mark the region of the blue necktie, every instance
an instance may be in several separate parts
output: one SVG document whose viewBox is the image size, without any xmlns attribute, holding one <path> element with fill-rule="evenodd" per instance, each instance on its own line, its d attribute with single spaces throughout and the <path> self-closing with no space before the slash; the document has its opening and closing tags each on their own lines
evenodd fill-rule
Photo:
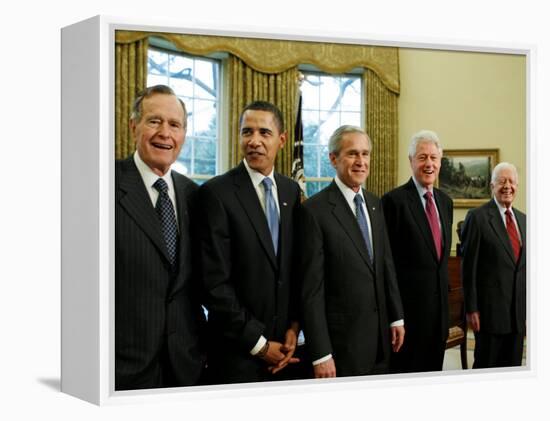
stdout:
<svg viewBox="0 0 550 421">
<path fill-rule="evenodd" d="M 168 252 L 171 264 L 173 268 L 175 267 L 176 259 L 178 237 L 177 226 L 174 208 L 168 194 L 168 186 L 164 179 L 160 178 L 152 185 L 159 193 L 155 208 L 160 219 L 162 232 Z"/>
<path fill-rule="evenodd" d="M 275 253 L 276 255 L 278 251 L 279 223 L 279 217 L 276 204 L 272 194 L 272 185 L 273 183 L 271 179 L 266 176 L 262 181 L 265 191 L 265 210 L 268 224 L 271 235 Z"/>
<path fill-rule="evenodd" d="M 369 230 L 367 221 L 366 216 L 364 212 L 362 204 L 363 204 L 363 198 L 361 194 L 357 194 L 354 198 L 354 202 L 356 206 L 356 215 L 359 226 L 368 250 L 369 257 L 372 263 L 373 257 L 373 252 L 371 243 L 369 235 Z"/>
</svg>

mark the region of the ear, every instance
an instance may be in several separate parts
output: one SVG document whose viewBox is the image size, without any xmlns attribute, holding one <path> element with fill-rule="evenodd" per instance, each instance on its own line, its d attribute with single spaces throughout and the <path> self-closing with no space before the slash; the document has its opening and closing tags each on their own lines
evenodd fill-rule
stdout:
<svg viewBox="0 0 550 421">
<path fill-rule="evenodd" d="M 279 147 L 281 150 L 284 146 L 287 140 L 287 133 L 286 131 L 279 135 L 279 139 L 280 143 L 279 142 Z"/>
<path fill-rule="evenodd" d="M 336 162 L 337 156 L 334 152 L 330 152 L 332 153 L 329 153 L 329 158 L 331 163 L 334 168 L 336 168 Z"/>
<path fill-rule="evenodd" d="M 129 128 L 133 139 L 135 139 L 136 122 L 135 121 L 132 117 L 129 121 Z"/>
</svg>

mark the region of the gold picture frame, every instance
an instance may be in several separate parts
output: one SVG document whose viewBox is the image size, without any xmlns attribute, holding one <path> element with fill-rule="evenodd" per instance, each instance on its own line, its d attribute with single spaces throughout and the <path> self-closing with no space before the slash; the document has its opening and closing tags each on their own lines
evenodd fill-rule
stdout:
<svg viewBox="0 0 550 421">
<path fill-rule="evenodd" d="M 440 170 L 438 184 L 439 188 L 450 196 L 453 200 L 454 206 L 458 208 L 468 208 L 480 206 L 491 198 L 491 190 L 490 183 L 492 170 L 499 161 L 499 149 L 461 149 L 459 150 L 444 150 Z"/>
</svg>

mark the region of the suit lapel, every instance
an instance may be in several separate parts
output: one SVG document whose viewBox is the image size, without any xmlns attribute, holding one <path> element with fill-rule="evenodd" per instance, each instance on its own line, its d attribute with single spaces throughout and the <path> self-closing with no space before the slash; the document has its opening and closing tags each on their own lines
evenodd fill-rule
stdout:
<svg viewBox="0 0 550 421">
<path fill-rule="evenodd" d="M 442 254 L 445 255 L 446 251 L 446 247 L 451 244 L 451 239 L 446 237 L 448 236 L 447 232 L 448 232 L 447 228 L 449 225 L 450 221 L 448 221 L 446 212 L 442 212 L 442 207 L 440 206 L 441 200 L 441 192 L 437 189 L 433 189 L 434 194 L 434 198 L 438 211 L 440 221 L 441 225 L 442 247 Z M 435 245 L 434 248 L 435 251 Z"/>
<path fill-rule="evenodd" d="M 131 157 L 124 162 L 124 170 L 118 175 L 122 178 L 119 183 L 119 187 L 123 193 L 119 200 L 120 204 L 135 221 L 151 240 L 165 258 L 169 260 L 168 252 L 164 240 L 162 236 L 160 222 L 153 206 L 142 179 Z"/>
<path fill-rule="evenodd" d="M 523 214 L 518 213 L 520 212 L 514 208 L 513 207 L 514 215 L 515 215 L 518 226 L 520 233 L 522 245 L 521 252 L 520 260 L 524 260 L 525 259 L 526 237 L 526 221 L 523 215 Z"/>
<path fill-rule="evenodd" d="M 252 226 L 256 232 L 262 246 L 270 261 L 274 268 L 278 266 L 271 236 L 266 218 L 251 180 L 242 162 L 236 169 L 234 176 L 234 183 L 237 197 L 244 211 L 248 217 Z"/>
<path fill-rule="evenodd" d="M 284 180 L 278 173 L 274 173 L 275 178 L 277 185 L 278 199 L 280 211 L 280 227 L 279 248 L 278 252 L 282 257 L 285 251 L 284 249 L 285 245 L 290 244 L 289 241 L 291 216 L 291 212 L 292 194 L 288 184 Z M 283 262 L 284 258 L 279 261 Z"/>
<path fill-rule="evenodd" d="M 422 236 L 433 256 L 437 261 L 437 254 L 431 231 L 424 208 L 415 185 L 411 177 L 406 186 L 408 199 L 408 206 Z"/>
<path fill-rule="evenodd" d="M 333 206 L 333 214 L 349 237 L 355 246 L 370 270 L 374 273 L 374 269 L 369 257 L 365 242 L 358 224 L 352 211 L 347 203 L 345 198 L 334 181 L 330 184 L 328 192 L 329 201 Z M 373 225 L 373 221 L 371 218 L 371 226 Z M 373 235 L 373 243 L 374 241 L 374 233 Z M 371 215 L 370 210 L 368 215 Z"/>
<path fill-rule="evenodd" d="M 363 195 L 365 200 L 365 204 L 368 212 L 371 225 L 372 244 L 373 254 L 373 261 L 376 262 L 377 254 L 378 247 L 383 244 L 383 230 L 381 229 L 383 226 L 382 222 L 379 219 L 379 210 L 371 203 L 371 199 L 368 197 L 367 193 L 363 188 Z M 383 267 L 383 265 L 379 265 L 377 266 Z M 376 264 L 374 268 L 376 270 Z"/>
<path fill-rule="evenodd" d="M 172 174 L 176 196 L 177 216 L 178 220 L 179 240 L 179 269 L 178 273 L 182 273 L 183 268 L 182 266 L 185 261 L 185 254 L 189 252 L 190 245 L 189 220 L 187 195 L 188 196 L 187 190 L 189 187 L 189 183 L 185 183 L 184 178 L 176 177 Z"/>
<path fill-rule="evenodd" d="M 502 243 L 505 249 L 511 260 L 515 263 L 516 261 L 508 234 L 498 208 L 493 199 L 488 204 L 489 219 L 489 223 L 491 227 L 499 239 Z M 522 238 L 523 241 L 523 235 Z"/>
</svg>

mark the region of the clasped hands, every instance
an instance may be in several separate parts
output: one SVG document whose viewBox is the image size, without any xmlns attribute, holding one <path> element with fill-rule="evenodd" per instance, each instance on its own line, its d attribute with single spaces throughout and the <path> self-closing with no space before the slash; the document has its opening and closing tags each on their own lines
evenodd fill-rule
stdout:
<svg viewBox="0 0 550 421">
<path fill-rule="evenodd" d="M 266 353 L 260 358 L 268 364 L 268 370 L 273 374 L 275 374 L 290 364 L 296 363 L 300 361 L 299 358 L 293 356 L 297 345 L 297 335 L 298 327 L 293 327 L 288 329 L 285 335 L 285 344 L 275 341 L 268 341 L 268 348 Z"/>
</svg>

